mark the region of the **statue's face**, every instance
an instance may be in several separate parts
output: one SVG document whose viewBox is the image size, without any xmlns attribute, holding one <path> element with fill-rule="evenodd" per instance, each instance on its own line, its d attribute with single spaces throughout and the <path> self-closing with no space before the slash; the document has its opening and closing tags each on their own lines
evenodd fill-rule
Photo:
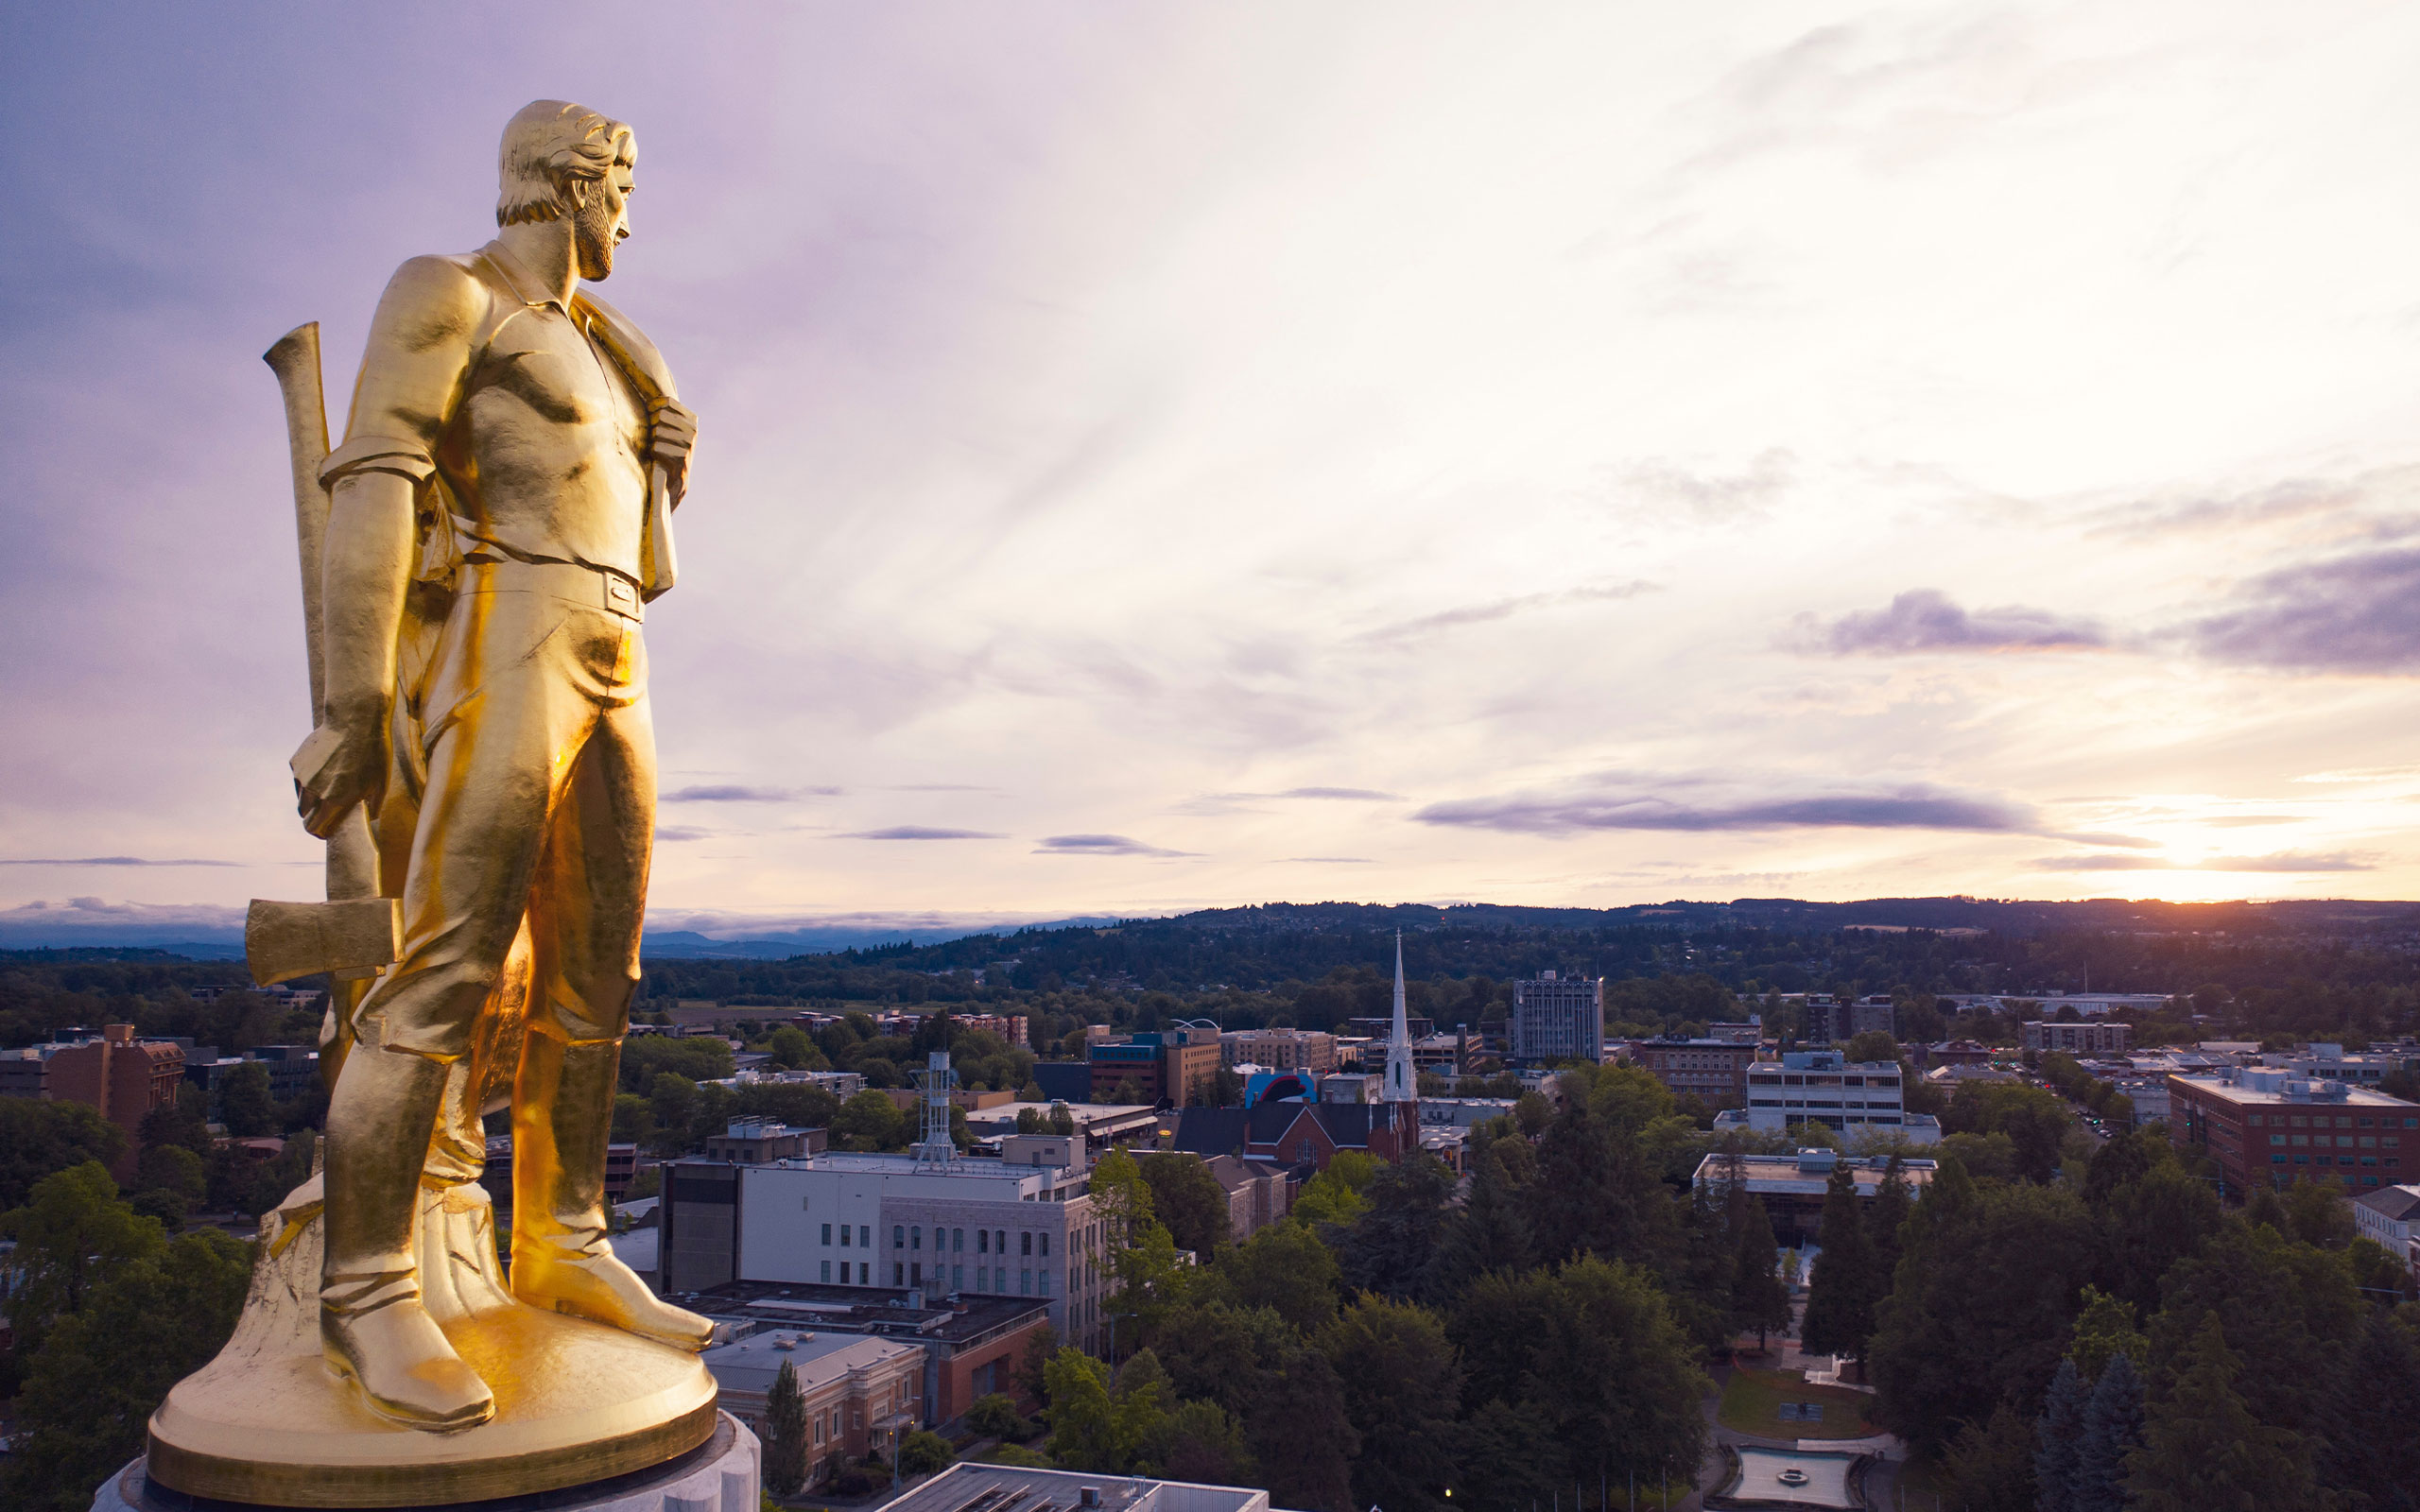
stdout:
<svg viewBox="0 0 2420 1512">
<path fill-rule="evenodd" d="M 631 234 L 627 204 L 634 187 L 632 163 L 618 159 L 601 180 L 590 184 L 575 218 L 575 242 L 579 275 L 587 281 L 601 281 L 610 276 L 616 246 Z"/>
</svg>

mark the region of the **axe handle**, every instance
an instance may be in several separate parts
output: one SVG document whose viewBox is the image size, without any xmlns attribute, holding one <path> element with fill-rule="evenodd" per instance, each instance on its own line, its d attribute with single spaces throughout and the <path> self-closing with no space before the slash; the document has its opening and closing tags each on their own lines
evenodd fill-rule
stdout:
<svg viewBox="0 0 2420 1512">
<path fill-rule="evenodd" d="M 303 323 L 279 339 L 263 356 L 276 377 L 284 402 L 295 506 L 313 723 L 319 723 L 323 709 L 324 677 L 322 662 L 322 554 L 331 504 L 318 474 L 329 453 L 318 321 Z"/>
<path fill-rule="evenodd" d="M 312 716 L 315 725 L 321 719 L 324 702 L 322 558 L 332 502 L 319 476 L 329 451 L 318 321 L 303 323 L 278 340 L 263 356 L 280 385 L 286 424 L 295 510 Z M 326 895 L 331 900 L 368 898 L 378 895 L 376 857 L 366 813 L 357 811 L 347 816 L 327 843 Z"/>
</svg>

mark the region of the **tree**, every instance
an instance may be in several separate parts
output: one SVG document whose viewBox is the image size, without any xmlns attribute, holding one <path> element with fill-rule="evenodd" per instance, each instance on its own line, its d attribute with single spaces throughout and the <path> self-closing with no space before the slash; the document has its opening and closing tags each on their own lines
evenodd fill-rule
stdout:
<svg viewBox="0 0 2420 1512">
<path fill-rule="evenodd" d="M 768 1487 L 780 1496 L 795 1495 L 804 1487 L 808 1456 L 807 1425 L 804 1400 L 792 1362 L 783 1360 L 768 1395 L 763 1449 L 764 1474 Z"/>
<path fill-rule="evenodd" d="M 88 1161 L 43 1178 L 34 1187 L 28 1203 L 0 1218 L 0 1228 L 18 1243 L 11 1262 L 22 1280 L 5 1303 L 21 1354 L 41 1343 L 52 1320 L 82 1311 L 91 1294 L 128 1264 L 158 1256 L 165 1242 L 158 1220 L 138 1215 L 119 1198 L 116 1184 L 97 1162 Z"/>
<path fill-rule="evenodd" d="M 1415 1150 L 1399 1164 L 1383 1168 L 1369 1186 L 1370 1211 L 1351 1229 L 1338 1258 L 1347 1284 L 1357 1289 L 1382 1292 L 1392 1297 L 1408 1297 L 1425 1294 L 1429 1268 L 1456 1181 L 1452 1174 L 1436 1157 Z"/>
<path fill-rule="evenodd" d="M 2097 1381 L 2112 1357 L 2124 1356 L 2133 1359 L 2150 1359 L 2147 1338 L 2135 1327 L 2135 1315 L 2132 1305 L 2089 1284 L 2083 1287 L 2067 1355 L 2085 1380 Z"/>
<path fill-rule="evenodd" d="M 2139 1512 L 2205 1512 L 2211 1508 L 2296 1507 L 2309 1505 L 2315 1488 L 2307 1452 L 2292 1431 L 2262 1423 L 2235 1388 L 2243 1363 L 2230 1348 L 2217 1313 L 2207 1313 L 2180 1356 L 2175 1383 L 2166 1399 L 2152 1405 L 2146 1415 L 2142 1445 L 2128 1457 L 2127 1487 Z"/>
<path fill-rule="evenodd" d="M 2323 1249 L 2343 1249 L 2353 1241 L 2357 1230 L 2350 1204 L 2342 1189 L 2331 1182 L 2297 1181 L 2287 1190 L 2285 1200 L 2291 1236 Z"/>
<path fill-rule="evenodd" d="M 1246 1308 L 1269 1307 L 1294 1327 L 1308 1333 L 1337 1315 L 1340 1270 L 1335 1253 L 1302 1223 L 1282 1222 L 1263 1229 L 1243 1246 L 1231 1247 L 1219 1257 L 1217 1273 L 1227 1281 L 1236 1305 Z"/>
<path fill-rule="evenodd" d="M 1021 1440 L 1032 1436 L 1033 1423 L 1018 1415 L 1014 1399 L 1006 1393 L 993 1393 L 977 1399 L 969 1406 L 965 1419 L 968 1429 L 979 1436 L 998 1439 L 1006 1442 Z"/>
<path fill-rule="evenodd" d="M 1878 1030 L 1867 1030 L 1853 1036 L 1845 1048 L 1844 1059 L 1851 1063 L 1878 1062 L 1897 1062 L 1899 1056 L 1898 1044 L 1891 1033 Z"/>
<path fill-rule="evenodd" d="M 768 1043 L 772 1064 L 780 1069 L 816 1071 L 830 1069 L 829 1061 L 809 1037 L 796 1026 L 786 1025 L 775 1030 Z"/>
<path fill-rule="evenodd" d="M 30 1512 L 81 1512 L 92 1504 L 95 1486 L 143 1450 L 146 1423 L 174 1383 L 209 1362 L 231 1335 L 249 1285 L 252 1245 L 203 1228 L 125 1263 L 86 1294 L 80 1310 L 58 1317 L 31 1362 L 18 1406 L 16 1452 L 0 1470 L 0 1503 Z"/>
<path fill-rule="evenodd" d="M 1454 1475 L 1452 1445 L 1462 1379 L 1457 1353 L 1437 1315 L 1417 1306 L 1364 1295 L 1319 1332 L 1317 1345 L 1342 1383 L 1346 1417 L 1360 1436 L 1361 1450 L 1352 1466 L 1352 1490 L 1357 1506 L 1379 1505 L 1391 1512 L 1443 1512 L 1452 1504 L 1442 1496 Z"/>
<path fill-rule="evenodd" d="M 1760 1351 L 1765 1348 L 1769 1330 L 1787 1328 L 1792 1315 L 1789 1286 L 1776 1268 L 1778 1248 L 1766 1209 L 1759 1198 L 1743 1193 L 1743 1218 L 1737 1227 L 1733 1272 L 1732 1313 L 1736 1329 L 1755 1328 Z"/>
<path fill-rule="evenodd" d="M 1887 1293 L 1899 1258 L 1901 1230 L 1913 1205 L 1906 1178 L 1902 1157 L 1894 1151 L 1889 1158 L 1870 1212 L 1865 1215 L 1864 1229 L 1875 1256 L 1875 1301 Z"/>
<path fill-rule="evenodd" d="M 919 1429 L 908 1434 L 899 1444 L 897 1457 L 899 1472 L 905 1479 L 935 1474 L 952 1464 L 956 1457 L 948 1440 L 930 1431 Z"/>
<path fill-rule="evenodd" d="M 1175 1246 L 1206 1258 L 1229 1240 L 1230 1219 L 1227 1193 L 1199 1155 L 1176 1152 L 1147 1154 L 1139 1163 L 1142 1176 L 1150 1188 L 1153 1214 L 1168 1228 Z"/>
<path fill-rule="evenodd" d="M 2420 1435 L 2411 1432 L 2411 1424 L 2420 1418 L 2420 1322 L 2409 1308 L 2370 1310 L 2342 1366 L 2333 1372 L 2325 1414 L 2325 1481 L 2352 1505 L 2382 1508 L 2410 1507 L 2420 1480 Z"/>
<path fill-rule="evenodd" d="M 656 1131 L 651 1152 L 663 1157 L 685 1153 L 700 1091 L 693 1080 L 669 1071 L 656 1074 L 648 1090 L 650 1112 Z"/>
<path fill-rule="evenodd" d="M 1252 1450 L 1263 1469 L 1272 1503 L 1317 1512 L 1352 1512 L 1350 1462 L 1359 1450 L 1359 1437 L 1346 1414 L 1341 1383 L 1324 1356 L 1313 1348 L 1298 1348 L 1288 1355 L 1268 1383 L 1245 1425 Z"/>
<path fill-rule="evenodd" d="M 2090 1394 L 2071 1358 L 2062 1360 L 2048 1392 L 2036 1428 L 2033 1473 L 2038 1512 L 2078 1512 L 2079 1452 Z"/>
<path fill-rule="evenodd" d="M 1071 1347 L 1059 1349 L 1046 1368 L 1050 1404 L 1045 1415 L 1052 1429 L 1046 1450 L 1062 1467 L 1077 1470 L 1110 1471 L 1117 1469 L 1115 1435 L 1107 1367 Z"/>
<path fill-rule="evenodd" d="M 1482 1277 L 1468 1286 L 1447 1318 L 1447 1334 L 1461 1349 L 1467 1405 L 1500 1400 L 1530 1423 L 1518 1435 L 1525 1452 L 1544 1455 L 1535 1469 L 1547 1486 L 1595 1483 L 1600 1473 L 1618 1480 L 1634 1470 L 1643 1479 L 1660 1476 L 1665 1465 L 1694 1466 L 1703 1455 L 1707 1426 L 1700 1405 L 1710 1384 L 1696 1366 L 1697 1349 L 1673 1316 L 1666 1297 L 1644 1269 L 1590 1256 L 1554 1270 Z"/>
<path fill-rule="evenodd" d="M 1470 1160 L 1472 1173 L 1463 1203 L 1447 1213 L 1433 1257 L 1430 1296 L 1448 1299 L 1478 1275 L 1499 1270 L 1521 1270 L 1531 1264 L 1530 1238 L 1517 1186 L 1504 1157 L 1518 1141 L 1493 1138 L 1478 1143 Z"/>
<path fill-rule="evenodd" d="M 2110 1355 L 2086 1406 L 2072 1469 L 2071 1512 L 2125 1512 L 2126 1459 L 2141 1442 L 2144 1407 L 2144 1385 L 2128 1356 L 2122 1352 Z"/>
<path fill-rule="evenodd" d="M 1197 1484 L 1252 1485 L 1259 1474 L 1239 1424 L 1214 1401 L 1193 1400 L 1184 1402 L 1166 1417 L 1145 1446 L 1145 1460 L 1167 1478 Z"/>
<path fill-rule="evenodd" d="M 240 1138 L 274 1134 L 279 1127 L 268 1070 L 259 1061 L 244 1061 L 224 1074 L 218 1088 L 223 1123 L 231 1135 Z"/>
<path fill-rule="evenodd" d="M 126 1134 L 91 1107 L 78 1103 L 0 1097 L 0 1212 L 25 1205 L 37 1183 L 54 1174 L 91 1160 L 106 1169 L 117 1160 L 126 1148 Z"/>
<path fill-rule="evenodd" d="M 1820 1247 L 1801 1332 L 1803 1349 L 1816 1354 L 1862 1355 L 1873 1331 L 1876 1300 L 1885 1289 L 1876 1274 L 1876 1257 L 1866 1235 L 1853 1172 L 1846 1164 L 1836 1165 L 1828 1182 L 1819 1234 Z"/>
<path fill-rule="evenodd" d="M 851 1097 L 840 1108 L 831 1126 L 833 1135 L 847 1141 L 851 1149 L 873 1151 L 899 1148 L 907 1143 L 912 1132 L 908 1118 L 882 1092 L 870 1087 Z"/>
<path fill-rule="evenodd" d="M 1945 1477 L 1952 1493 L 1949 1501 L 1966 1512 L 2036 1512 L 2032 1457 L 2035 1446 L 2031 1423 L 2012 1404 L 2002 1400 L 1981 1421 L 1963 1424 L 1945 1448 L 1942 1457 Z"/>
<path fill-rule="evenodd" d="M 1072 1111 L 1065 1102 L 1053 1100 L 1046 1115 L 1046 1132 L 1059 1136 L 1069 1136 L 1077 1133 L 1077 1125 Z"/>
</svg>

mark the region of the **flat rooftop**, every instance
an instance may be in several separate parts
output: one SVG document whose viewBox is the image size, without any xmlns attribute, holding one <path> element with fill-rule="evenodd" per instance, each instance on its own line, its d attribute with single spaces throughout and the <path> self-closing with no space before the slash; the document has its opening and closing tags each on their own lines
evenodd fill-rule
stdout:
<svg viewBox="0 0 2420 1512">
<path fill-rule="evenodd" d="M 962 1293 L 954 1304 L 938 1294 L 924 1294 L 922 1305 L 910 1306 L 912 1288 L 872 1289 L 806 1283 L 736 1280 L 699 1293 L 669 1293 L 666 1299 L 717 1320 L 779 1329 L 834 1330 L 853 1335 L 877 1334 L 965 1346 L 1048 1316 L 1050 1299 Z"/>
<path fill-rule="evenodd" d="M 912 1343 L 864 1334 L 791 1329 L 760 1331 L 737 1341 L 707 1349 L 700 1359 L 720 1384 L 733 1390 L 769 1392 L 784 1362 L 791 1365 L 804 1390 L 811 1389 L 918 1347 Z"/>
<path fill-rule="evenodd" d="M 2420 1114 L 2420 1106 L 2357 1084 L 2334 1079 L 2316 1081 L 2273 1069 L 2249 1069 L 2231 1078 L 2211 1074 L 2169 1073 L 2169 1080 L 2230 1102 L 2255 1106 L 2269 1105 L 2314 1108 L 2344 1107 L 2406 1115 Z"/>
<path fill-rule="evenodd" d="M 1268 1492 L 1258 1489 L 961 1462 L 885 1504 L 880 1512 L 1078 1512 L 1088 1490 L 1098 1512 L 1269 1512 Z"/>
</svg>

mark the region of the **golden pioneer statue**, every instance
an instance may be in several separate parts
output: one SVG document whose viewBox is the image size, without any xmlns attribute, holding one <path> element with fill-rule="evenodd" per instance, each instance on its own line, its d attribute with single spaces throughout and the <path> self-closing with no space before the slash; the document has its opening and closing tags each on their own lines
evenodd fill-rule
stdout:
<svg viewBox="0 0 2420 1512">
<path fill-rule="evenodd" d="M 657 782 L 642 628 L 645 605 L 673 584 L 670 512 L 683 497 L 696 426 L 652 344 L 579 283 L 606 279 L 628 230 L 635 152 L 631 128 L 577 105 L 540 100 L 515 114 L 502 137 L 498 237 L 475 252 L 406 261 L 378 302 L 341 445 L 327 449 L 313 326 L 273 348 L 293 440 L 316 725 L 292 762 L 304 826 L 329 842 L 328 902 L 254 904 L 247 949 L 263 982 L 328 970 L 335 977 L 321 1064 L 333 1078 L 322 1172 L 264 1222 L 265 1251 L 243 1322 L 224 1354 L 174 1391 L 153 1421 L 149 1474 L 188 1494 L 292 1505 L 416 1505 L 529 1493 L 637 1470 L 696 1449 L 715 1434 L 714 1383 L 697 1360 L 712 1324 L 658 1299 L 610 1250 L 604 1176 L 620 1048 L 636 979 Z M 484 1171 L 483 1114 L 510 1107 L 512 1136 L 510 1270 L 501 1275 Z"/>
</svg>

